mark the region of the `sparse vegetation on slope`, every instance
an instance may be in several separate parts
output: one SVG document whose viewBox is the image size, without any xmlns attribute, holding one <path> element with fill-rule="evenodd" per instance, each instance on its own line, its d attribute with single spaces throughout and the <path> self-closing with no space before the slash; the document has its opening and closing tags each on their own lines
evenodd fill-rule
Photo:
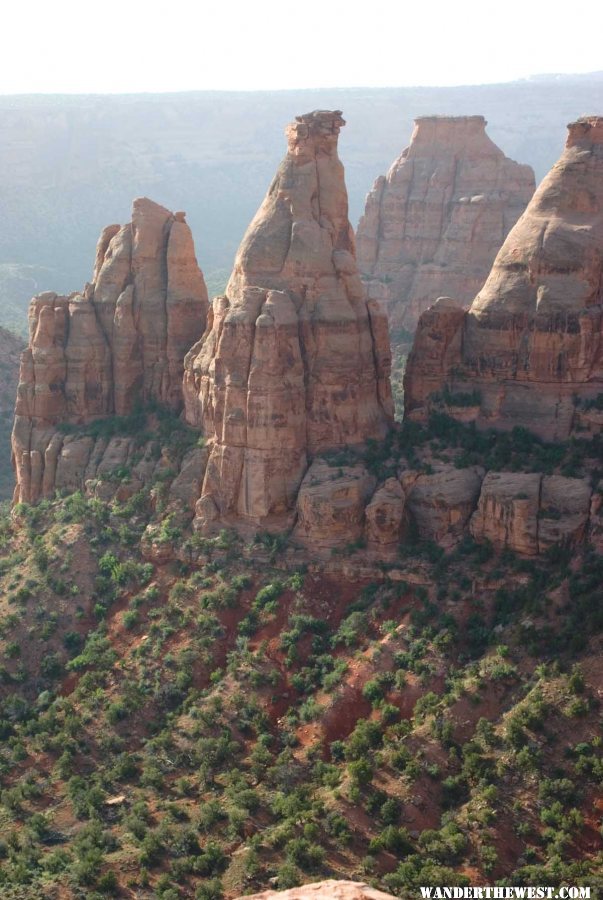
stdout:
<svg viewBox="0 0 603 900">
<path fill-rule="evenodd" d="M 214 539 L 191 537 L 164 521 L 180 558 L 158 567 L 137 549 L 152 512 L 152 487 L 139 502 L 106 502 L 77 495 L 17 510 L 17 520 L 2 520 L 1 814 L 0 878 L 5 896 L 136 896 L 220 898 L 275 885 L 281 888 L 328 875 L 362 878 L 401 896 L 412 896 L 420 884 L 596 882 L 602 844 L 597 819 L 602 774 L 600 723 L 601 558 L 592 553 L 530 562 L 465 541 L 448 555 L 418 541 L 388 572 L 346 577 L 285 562 L 284 549 L 262 535 L 250 546 L 226 531 Z"/>
</svg>

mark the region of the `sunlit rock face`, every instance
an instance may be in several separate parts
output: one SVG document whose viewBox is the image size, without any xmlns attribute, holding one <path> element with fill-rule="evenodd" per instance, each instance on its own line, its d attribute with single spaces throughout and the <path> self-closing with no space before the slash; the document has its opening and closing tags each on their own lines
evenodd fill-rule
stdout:
<svg viewBox="0 0 603 900">
<path fill-rule="evenodd" d="M 346 881 L 328 880 L 309 884 L 283 891 L 265 891 L 254 895 L 248 896 L 248 900 L 393 900 L 393 896 L 370 887 L 366 883 Z"/>
<path fill-rule="evenodd" d="M 348 204 L 343 167 L 337 152 L 338 134 L 344 122 L 339 111 L 316 111 L 299 117 L 286 129 L 288 149 L 265 198 L 242 241 L 225 295 L 214 300 L 205 335 L 186 357 L 184 383 L 187 422 L 201 428 L 212 446 L 195 525 L 208 530 L 221 523 L 277 529 L 292 523 L 298 491 L 311 459 L 325 450 L 358 445 L 385 436 L 393 415 L 389 378 L 390 356 L 386 319 L 377 305 L 369 302 L 357 268 L 353 232 L 348 219 Z"/>
<path fill-rule="evenodd" d="M 426 421 L 432 409 L 445 409 L 451 416 L 504 430 L 521 425 L 546 439 L 563 440 L 573 433 L 600 432 L 603 419 L 596 397 L 603 392 L 603 117 L 587 117 L 570 125 L 566 147 L 560 159 L 541 184 L 525 212 L 510 233 L 497 256 L 488 278 L 466 313 L 456 300 L 440 300 L 422 316 L 405 376 L 406 415 L 412 420 Z"/>
<path fill-rule="evenodd" d="M 98 243 L 92 284 L 67 297 L 48 292 L 33 298 L 29 311 L 29 344 L 22 356 L 12 443 L 17 480 L 16 500 L 33 502 L 54 492 L 56 467 L 61 457 L 66 465 L 73 452 L 62 454 L 64 438 L 57 430 L 58 423 L 81 425 L 109 415 L 127 416 L 136 406 L 155 401 L 179 413 L 183 405 L 182 387 L 183 359 L 192 342 L 204 332 L 209 302 L 203 276 L 197 264 L 191 232 L 181 212 L 175 214 L 146 198 L 134 200 L 131 222 L 123 226 L 111 225 L 103 230 Z M 74 480 L 66 470 L 65 477 L 68 484 Z"/>
</svg>

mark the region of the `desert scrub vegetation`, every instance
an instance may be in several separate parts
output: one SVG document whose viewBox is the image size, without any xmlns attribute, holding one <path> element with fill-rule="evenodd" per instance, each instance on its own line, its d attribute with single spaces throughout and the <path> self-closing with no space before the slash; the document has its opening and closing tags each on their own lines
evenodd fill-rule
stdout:
<svg viewBox="0 0 603 900">
<path fill-rule="evenodd" d="M 603 776 L 597 690 L 591 661 L 600 628 L 601 560 L 588 550 L 576 566 L 567 555 L 529 563 L 495 556 L 468 540 L 444 556 L 427 547 L 417 563 L 439 588 L 390 580 L 387 574 L 351 585 L 315 572 L 285 572 L 269 540 L 258 535 L 262 564 L 247 558 L 232 535 L 191 539 L 191 563 L 176 559 L 159 567 L 142 559 L 138 547 L 151 514 L 148 494 L 124 513 L 124 504 L 106 503 L 75 494 L 32 508 L 24 507 L 1 526 L 0 681 L 0 891 L 43 896 L 51 887 L 92 898 L 138 890 L 159 897 L 219 898 L 274 886 L 282 888 L 321 877 L 358 875 L 404 898 L 421 884 L 465 884 L 472 870 L 488 881 L 515 883 L 592 882 L 600 865 L 592 802 Z M 503 853 L 495 812 L 501 809 L 521 849 Z M 473 588 L 486 571 L 497 585 L 488 593 Z M 181 527 L 161 513 L 160 528 Z M 560 593 L 555 605 L 547 600 L 551 590 Z"/>
</svg>

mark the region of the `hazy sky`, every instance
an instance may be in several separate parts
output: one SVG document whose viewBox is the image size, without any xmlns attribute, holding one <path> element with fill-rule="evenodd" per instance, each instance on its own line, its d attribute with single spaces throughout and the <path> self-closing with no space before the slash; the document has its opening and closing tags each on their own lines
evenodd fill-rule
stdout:
<svg viewBox="0 0 603 900">
<path fill-rule="evenodd" d="M 538 73 L 578 73 L 602 69 L 603 2 L 596 0 L 559 4 L 537 0 L 448 0 L 280 0 L 219 0 L 188 2 L 181 0 L 106 0 L 15 0 L 3 5 L 0 47 L 0 93 L 47 92 L 125 92 L 209 89 L 268 89 L 355 86 L 448 85 L 506 81 Z"/>
</svg>

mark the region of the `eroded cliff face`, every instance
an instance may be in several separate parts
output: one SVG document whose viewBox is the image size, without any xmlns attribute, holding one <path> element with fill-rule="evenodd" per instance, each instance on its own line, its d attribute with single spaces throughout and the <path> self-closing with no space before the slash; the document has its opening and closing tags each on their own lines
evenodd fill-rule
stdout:
<svg viewBox="0 0 603 900">
<path fill-rule="evenodd" d="M 64 435 L 56 429 L 60 422 L 79 426 L 109 415 L 127 416 L 136 406 L 155 401 L 178 412 L 183 406 L 182 389 L 183 358 L 192 341 L 204 331 L 208 302 L 204 280 L 196 260 L 191 233 L 182 213 L 174 213 L 147 199 L 134 200 L 131 224 L 104 228 L 98 243 L 93 279 L 81 292 L 66 297 L 47 292 L 32 299 L 29 312 L 29 345 L 22 355 L 12 445 L 17 481 L 15 500 L 32 502 L 55 492 L 57 464 L 68 454 Z M 74 481 L 67 472 L 67 483 Z"/>
<path fill-rule="evenodd" d="M 338 134 L 344 122 L 339 111 L 318 111 L 298 117 L 287 129 L 288 150 L 265 199 L 242 241 L 225 295 L 214 300 L 205 335 L 186 356 L 184 386 L 187 422 L 201 428 L 212 444 L 195 526 L 210 529 L 219 522 L 282 529 L 293 522 L 298 489 L 313 456 L 330 449 L 362 445 L 368 438 L 381 439 L 387 433 L 393 414 L 389 379 L 390 357 L 386 318 L 376 304 L 368 302 L 356 265 L 353 230 L 350 225 L 343 167 L 337 153 Z"/>
<path fill-rule="evenodd" d="M 392 329 L 414 331 L 421 313 L 443 294 L 455 297 L 461 305 L 469 304 L 484 283 L 497 252 L 534 193 L 535 183 L 532 168 L 509 160 L 485 133 L 486 120 L 481 116 L 459 117 L 418 117 L 409 146 L 393 164 L 387 175 L 378 178 L 367 198 L 365 212 L 358 226 L 358 263 L 366 280 L 370 298 L 379 301 L 387 311 Z"/>
<path fill-rule="evenodd" d="M 514 227 L 497 256 L 486 283 L 466 313 L 456 299 L 439 301 L 422 317 L 407 368 L 405 380 L 406 414 L 411 419 L 424 422 L 434 408 L 445 408 L 449 415 L 504 430 L 520 425 L 549 440 L 563 440 L 576 431 L 600 432 L 603 419 L 597 398 L 603 390 L 603 117 L 588 117 L 570 125 L 565 151 L 538 189 L 523 216 Z"/>
</svg>

